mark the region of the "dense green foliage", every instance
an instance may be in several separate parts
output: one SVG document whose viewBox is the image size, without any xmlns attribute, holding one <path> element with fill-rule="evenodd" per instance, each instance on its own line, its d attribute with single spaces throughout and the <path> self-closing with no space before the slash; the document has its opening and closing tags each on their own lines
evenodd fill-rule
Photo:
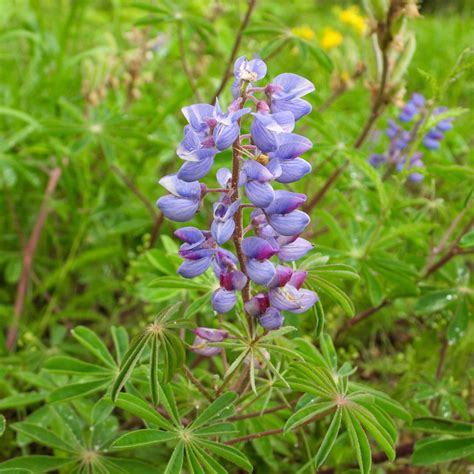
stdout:
<svg viewBox="0 0 474 474">
<path fill-rule="evenodd" d="M 458 11 L 431 9 L 422 17 L 409 19 L 407 27 L 416 37 L 416 51 L 400 73 L 399 88 L 380 108 L 369 139 L 354 147 L 373 109 L 375 86 L 370 41 L 351 24 L 342 22 L 338 8 L 304 0 L 285 2 L 258 1 L 239 44 L 239 54 L 261 54 L 273 76 L 289 70 L 312 80 L 317 90 L 308 97 L 314 108 L 302 127 L 315 146 L 306 156 L 314 172 L 290 188 L 308 194 L 312 221 L 304 236 L 316 245 L 304 264 L 309 273 L 308 283 L 321 297 L 314 311 L 287 316 L 284 327 L 252 341 L 240 310 L 216 317 L 209 298 L 217 283 L 211 272 L 189 281 L 175 274 L 180 263 L 174 223 L 164 220 L 153 204 L 162 193 L 157 179 L 179 169 L 175 151 L 185 123 L 179 108 L 194 102 L 210 102 L 219 88 L 248 2 L 191 0 L 133 2 L 122 0 L 4 0 L 0 2 L 0 229 L 0 472 L 199 473 L 254 471 L 260 473 L 342 472 L 351 469 L 409 472 L 463 472 L 474 463 L 473 386 L 473 328 L 474 176 L 472 142 L 473 55 L 470 49 L 474 20 Z M 410 183 L 407 171 L 389 174 L 368 165 L 370 153 L 383 150 L 388 141 L 372 139 L 415 91 L 423 94 L 433 106 L 447 106 L 454 125 L 437 151 L 425 151 L 422 184 Z M 201 358 L 190 350 L 195 326 L 223 327 L 237 337 L 221 343 L 228 357 Z M 320 40 L 329 33 L 340 32 L 342 42 L 325 50 Z M 193 221 L 198 228 L 207 228 L 211 211 L 205 207 Z M 231 99 L 227 88 L 220 96 L 226 104 Z M 310 203 L 326 185 L 328 191 Z M 230 151 L 219 159 L 230 161 Z"/>
</svg>

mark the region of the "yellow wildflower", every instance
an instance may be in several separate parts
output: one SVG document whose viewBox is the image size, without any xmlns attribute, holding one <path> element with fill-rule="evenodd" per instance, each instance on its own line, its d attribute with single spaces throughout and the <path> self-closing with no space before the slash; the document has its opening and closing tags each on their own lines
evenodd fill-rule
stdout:
<svg viewBox="0 0 474 474">
<path fill-rule="evenodd" d="M 361 15 L 357 6 L 352 6 L 348 8 L 339 11 L 338 16 L 340 21 L 353 27 L 359 34 L 363 34 L 366 28 L 366 19 Z"/>
<path fill-rule="evenodd" d="M 350 78 L 350 76 L 347 70 L 343 70 L 345 71 L 342 71 L 340 77 L 343 82 L 348 82 Z"/>
<path fill-rule="evenodd" d="M 325 49 L 330 49 L 334 48 L 338 46 L 342 43 L 343 39 L 342 34 L 337 31 L 331 28 L 327 28 L 323 30 L 323 35 L 320 41 L 321 47 Z"/>
<path fill-rule="evenodd" d="M 297 37 L 308 41 L 313 39 L 315 35 L 315 34 L 314 30 L 310 27 L 306 25 L 300 25 L 302 26 L 297 26 L 292 28 L 291 31 L 292 34 Z"/>
</svg>

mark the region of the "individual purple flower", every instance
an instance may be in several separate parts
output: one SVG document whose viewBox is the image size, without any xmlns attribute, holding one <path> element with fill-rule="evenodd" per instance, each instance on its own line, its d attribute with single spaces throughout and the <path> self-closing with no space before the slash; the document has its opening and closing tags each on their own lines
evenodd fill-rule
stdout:
<svg viewBox="0 0 474 474">
<path fill-rule="evenodd" d="M 282 326 L 284 319 L 283 315 L 277 309 L 270 307 L 270 304 L 268 294 L 264 293 L 259 293 L 249 300 L 245 305 L 246 312 L 251 316 L 256 318 L 261 326 L 268 330 L 272 330 L 277 329 Z"/>
<path fill-rule="evenodd" d="M 242 170 L 242 174 L 245 178 L 245 191 L 247 196 L 252 203 L 259 207 L 265 207 L 271 204 L 275 195 L 273 188 L 270 183 L 274 177 L 272 173 L 262 164 L 254 160 L 247 160 L 244 164 Z"/>
<path fill-rule="evenodd" d="M 282 190 L 279 190 L 275 192 L 275 198 L 271 204 L 264 210 L 269 219 L 269 223 L 280 235 L 287 236 L 291 236 L 302 233 L 311 220 L 306 213 L 295 209 L 306 201 L 306 195 Z"/>
<path fill-rule="evenodd" d="M 227 250 L 218 247 L 210 231 L 202 231 L 193 227 L 185 227 L 176 231 L 175 235 L 185 243 L 180 246 L 179 254 L 184 260 L 177 272 L 185 278 L 193 278 L 203 273 L 213 264 L 214 271 L 218 277 L 224 272 L 232 270 L 236 268 L 237 259 L 232 253 Z"/>
<path fill-rule="evenodd" d="M 311 104 L 300 98 L 315 90 L 314 85 L 308 80 L 298 75 L 290 73 L 285 73 L 279 75 L 267 86 L 265 90 L 271 101 L 271 109 L 272 113 L 288 111 L 294 115 L 295 121 L 311 112 L 312 108 Z"/>
<path fill-rule="evenodd" d="M 294 128 L 295 120 L 293 114 L 290 112 L 280 112 L 282 113 L 269 114 L 253 113 L 254 119 L 250 128 L 250 132 L 254 143 L 260 151 L 266 153 L 274 151 L 278 148 L 278 135 L 287 132 L 291 132 Z"/>
<path fill-rule="evenodd" d="M 222 351 L 222 347 L 213 347 L 208 345 L 209 342 L 221 342 L 229 337 L 228 331 L 222 330 L 203 327 L 199 327 L 193 331 L 196 336 L 192 346 L 191 347 L 192 351 L 198 354 L 203 356 L 210 357 L 214 356 L 218 354 Z"/>
<path fill-rule="evenodd" d="M 268 241 L 258 237 L 249 237 L 242 240 L 242 251 L 247 257 L 247 273 L 251 280 L 258 284 L 265 285 L 271 281 L 275 274 L 275 267 L 268 259 L 277 253 L 278 249 L 274 248 Z"/>
<path fill-rule="evenodd" d="M 313 147 L 311 141 L 304 137 L 293 133 L 280 133 L 277 138 L 277 147 L 275 151 L 269 153 L 269 162 L 267 167 L 275 177 L 276 181 L 282 183 L 291 183 L 297 181 L 307 174 L 311 172 L 311 165 L 299 156 Z"/>
<path fill-rule="evenodd" d="M 265 77 L 267 71 L 267 67 L 264 61 L 259 58 L 248 60 L 245 56 L 241 56 L 236 61 L 234 65 L 234 74 L 235 78 L 232 87 L 232 94 L 235 99 L 240 95 L 240 88 L 243 83 L 251 84 Z"/>
<path fill-rule="evenodd" d="M 278 254 L 278 258 L 284 262 L 292 262 L 298 260 L 306 255 L 309 251 L 313 249 L 313 245 L 307 240 L 294 235 L 295 236 L 280 236 L 276 239 L 279 246 Z"/>
<path fill-rule="evenodd" d="M 240 205 L 240 198 L 232 203 L 231 203 L 227 195 L 224 200 L 214 203 L 213 207 L 214 213 L 214 219 L 211 226 L 211 232 L 214 238 L 219 245 L 222 245 L 230 239 L 235 229 L 234 215 L 237 211 Z"/>
<path fill-rule="evenodd" d="M 288 311 L 298 314 L 306 312 L 310 307 L 314 305 L 319 298 L 317 294 L 310 290 L 300 288 L 306 277 L 306 272 L 294 272 L 288 283 L 283 286 L 271 288 L 269 292 L 269 298 L 271 306 L 281 311 Z"/>
<path fill-rule="evenodd" d="M 156 205 L 163 213 L 169 219 L 179 222 L 183 222 L 188 221 L 193 218 L 199 208 L 202 195 L 205 188 L 198 181 L 188 182 L 181 181 L 176 175 L 170 175 L 162 178 L 159 182 L 170 194 L 159 198 Z"/>
<path fill-rule="evenodd" d="M 422 155 L 420 152 L 416 152 L 412 157 L 408 166 L 408 169 L 415 168 L 424 168 L 425 166 L 422 160 Z M 417 172 L 413 172 L 408 175 L 408 179 L 413 182 L 417 183 L 421 182 L 424 178 L 424 174 Z M 397 171 L 401 172 L 405 166 L 405 158 L 397 166 Z"/>
<path fill-rule="evenodd" d="M 220 276 L 220 283 L 221 287 L 214 292 L 212 298 L 212 305 L 215 311 L 221 314 L 229 312 L 235 305 L 237 301 L 236 292 L 242 290 L 247 283 L 247 277 L 240 271 L 233 271 L 226 273 L 222 273 Z"/>
<path fill-rule="evenodd" d="M 399 120 L 402 122 L 410 122 L 413 118 L 419 114 L 421 108 L 425 105 L 425 101 L 424 97 L 420 94 L 414 93 L 409 101 L 405 105 L 399 115 Z"/>
</svg>

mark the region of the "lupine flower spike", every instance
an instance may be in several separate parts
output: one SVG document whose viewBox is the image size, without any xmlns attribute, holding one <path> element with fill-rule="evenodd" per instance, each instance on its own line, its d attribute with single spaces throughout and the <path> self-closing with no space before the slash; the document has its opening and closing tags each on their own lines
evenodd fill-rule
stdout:
<svg viewBox="0 0 474 474">
<path fill-rule="evenodd" d="M 262 59 L 241 57 L 235 62 L 232 90 L 233 101 L 225 112 L 217 99 L 215 105 L 195 104 L 181 109 L 188 123 L 184 129 L 184 138 L 177 149 L 177 154 L 184 162 L 177 174 L 164 177 L 159 182 L 170 194 L 159 199 L 157 205 L 169 219 L 179 222 L 190 221 L 202 207 L 204 199 L 217 193 L 217 200 L 212 204 L 213 218 L 209 231 L 185 226 L 174 233 L 183 242 L 178 253 L 184 259 L 177 273 L 186 278 L 194 278 L 212 268 L 218 280 L 218 287 L 213 293 L 211 303 L 216 313 L 228 313 L 237 305 L 239 292 L 247 287 L 247 298 L 243 302 L 246 313 L 266 330 L 275 330 L 282 326 L 285 312 L 304 313 L 318 300 L 317 294 L 302 287 L 307 274 L 284 265 L 304 257 L 312 248 L 312 244 L 300 236 L 310 221 L 310 216 L 298 209 L 306 200 L 306 195 L 274 188 L 277 183 L 293 183 L 311 172 L 311 164 L 300 156 L 312 148 L 311 140 L 294 133 L 295 122 L 311 112 L 311 104 L 302 98 L 314 90 L 314 85 L 305 78 L 289 73 L 280 74 L 265 86 L 254 85 L 265 77 L 268 69 Z M 201 355 L 210 356 L 218 354 L 221 349 L 208 344 L 222 341 L 229 336 L 225 330 L 198 327 L 192 349 Z M 239 176 L 235 177 L 218 155 L 232 146 L 239 156 Z M 216 175 L 220 188 L 209 189 L 198 181 L 209 174 L 216 161 L 220 165 Z M 244 228 L 246 236 L 236 235 L 236 225 L 244 207 L 254 208 L 244 215 L 250 220 Z M 230 249 L 224 248 L 236 239 L 242 262 Z M 248 122 L 248 133 L 241 133 L 241 123 Z"/>
</svg>

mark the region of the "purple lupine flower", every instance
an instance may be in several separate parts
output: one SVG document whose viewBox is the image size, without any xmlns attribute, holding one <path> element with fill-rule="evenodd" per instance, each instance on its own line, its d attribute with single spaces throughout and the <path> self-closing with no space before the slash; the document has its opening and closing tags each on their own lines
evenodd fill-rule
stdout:
<svg viewBox="0 0 474 474">
<path fill-rule="evenodd" d="M 311 165 L 299 156 L 313 147 L 311 141 L 306 138 L 296 134 L 290 133 L 280 133 L 277 138 L 277 149 L 268 154 L 270 160 L 267 167 L 275 176 L 275 180 L 282 183 L 289 183 L 297 181 L 307 174 L 311 172 Z"/>
<path fill-rule="evenodd" d="M 221 288 L 217 289 L 213 294 L 212 299 L 212 305 L 215 311 L 221 314 L 226 313 L 234 307 L 237 301 L 236 291 L 242 290 L 247 285 L 247 277 L 242 271 L 232 271 L 220 274 L 220 284 Z"/>
<path fill-rule="evenodd" d="M 415 168 L 424 168 L 424 164 L 422 160 L 422 153 L 416 152 L 412 157 L 408 166 L 408 169 Z M 413 182 L 417 183 L 421 182 L 424 178 L 424 174 L 417 172 L 413 172 L 408 175 L 408 179 Z M 405 158 L 397 166 L 397 171 L 401 172 L 405 166 Z"/>
<path fill-rule="evenodd" d="M 276 239 L 279 245 L 278 256 L 281 261 L 286 262 L 290 262 L 298 260 L 306 255 L 309 251 L 313 249 L 313 245 L 307 240 L 294 235 L 295 236 L 280 236 Z"/>
<path fill-rule="evenodd" d="M 281 235 L 286 236 L 290 236 L 302 233 L 311 220 L 306 213 L 295 209 L 306 201 L 306 196 L 303 194 L 280 190 L 275 192 L 275 198 L 271 204 L 265 209 L 265 213 L 269 216 L 269 224 Z"/>
<path fill-rule="evenodd" d="M 288 111 L 294 115 L 295 121 L 311 112 L 312 108 L 311 104 L 300 98 L 315 90 L 314 85 L 308 80 L 295 74 L 289 73 L 279 74 L 265 90 L 271 101 L 271 109 L 272 113 Z"/>
<path fill-rule="evenodd" d="M 159 183 L 171 194 L 160 198 L 157 202 L 157 206 L 167 218 L 179 222 L 183 222 L 188 221 L 193 218 L 199 208 L 201 197 L 205 188 L 198 181 L 186 182 L 182 181 L 175 175 L 169 175 L 160 179 Z"/>
<path fill-rule="evenodd" d="M 241 56 L 236 61 L 234 65 L 234 74 L 235 78 L 232 87 L 232 94 L 235 99 L 240 95 L 240 88 L 243 83 L 250 84 L 264 78 L 267 71 L 267 67 L 264 61 L 259 58 L 255 58 L 251 60 L 247 60 L 246 56 Z"/>
<path fill-rule="evenodd" d="M 283 112 L 274 114 L 253 113 L 254 119 L 250 127 L 250 131 L 253 141 L 260 151 L 266 153 L 274 151 L 278 148 L 278 135 L 282 134 L 286 132 L 291 132 L 294 128 L 295 122 L 293 114 L 289 112 Z"/>
<path fill-rule="evenodd" d="M 269 298 L 271 306 L 281 311 L 289 311 L 297 314 L 306 312 L 310 307 L 314 305 L 319 298 L 315 292 L 307 289 L 302 289 L 301 286 L 306 276 L 306 272 L 300 272 L 294 272 L 289 281 L 283 286 L 271 288 L 269 292 Z"/>
<path fill-rule="evenodd" d="M 256 318 L 261 326 L 268 330 L 272 330 L 280 328 L 284 321 L 284 317 L 279 310 L 270 306 L 268 294 L 264 293 L 259 293 L 249 300 L 245 305 L 246 310 L 249 315 Z"/>
<path fill-rule="evenodd" d="M 228 331 L 222 330 L 203 327 L 199 327 L 193 331 L 196 336 L 192 346 L 191 347 L 192 351 L 200 355 L 208 357 L 214 356 L 218 354 L 223 350 L 219 347 L 212 347 L 208 346 L 208 342 L 221 342 L 229 337 Z"/>
<path fill-rule="evenodd" d="M 265 285 L 269 283 L 275 275 L 275 266 L 268 260 L 277 253 L 278 249 L 274 248 L 268 241 L 258 237 L 249 237 L 242 240 L 242 252 L 248 257 L 247 262 L 247 273 L 251 280 L 258 284 Z"/>
<path fill-rule="evenodd" d="M 245 191 L 247 196 L 252 203 L 259 207 L 265 207 L 271 204 L 275 195 L 273 188 L 270 183 L 274 177 L 272 173 L 262 164 L 254 160 L 247 160 L 244 164 L 242 170 L 243 175 L 245 178 Z"/>
<path fill-rule="evenodd" d="M 230 239 L 235 229 L 234 215 L 237 211 L 240 205 L 240 198 L 231 204 L 229 196 L 226 196 L 222 201 L 214 203 L 213 208 L 214 219 L 211 226 L 211 232 L 214 238 L 219 245 L 222 245 Z"/>
</svg>

